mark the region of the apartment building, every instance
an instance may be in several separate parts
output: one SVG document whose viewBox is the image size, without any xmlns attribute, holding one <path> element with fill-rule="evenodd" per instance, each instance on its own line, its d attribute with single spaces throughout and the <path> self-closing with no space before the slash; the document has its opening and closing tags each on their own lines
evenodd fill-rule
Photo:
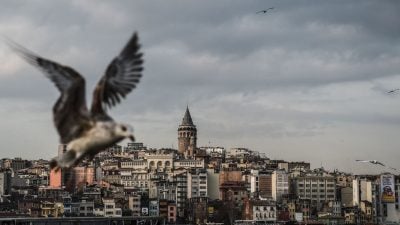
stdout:
<svg viewBox="0 0 400 225">
<path fill-rule="evenodd" d="M 121 169 L 120 174 L 120 179 L 119 183 L 123 185 L 125 187 L 143 188 L 147 188 L 149 187 L 150 175 L 145 171 L 139 171 L 128 169 Z"/>
<path fill-rule="evenodd" d="M 146 159 L 148 164 L 147 166 L 150 170 L 152 172 L 168 172 L 172 171 L 174 154 L 172 153 L 168 153 L 161 151 L 158 151 L 154 152 L 146 153 L 144 158 Z"/>
<path fill-rule="evenodd" d="M 141 195 L 137 194 L 135 194 L 128 197 L 128 206 L 129 208 L 132 212 L 132 216 L 136 217 L 141 216 Z"/>
<path fill-rule="evenodd" d="M 121 208 L 117 208 L 116 205 L 115 200 L 112 198 L 103 198 L 104 210 L 104 216 L 107 217 L 122 217 L 122 210 Z"/>
<path fill-rule="evenodd" d="M 252 209 L 252 220 L 254 221 L 273 222 L 277 220 L 277 213 L 276 202 L 264 201 L 258 200 L 260 201 L 251 201 Z"/>
<path fill-rule="evenodd" d="M 250 193 L 251 193 L 255 196 L 259 196 L 263 198 L 270 198 L 273 196 L 272 193 L 272 187 L 273 189 L 272 180 L 272 174 L 271 172 L 255 170 L 251 170 L 250 179 Z"/>
<path fill-rule="evenodd" d="M 312 205 L 320 207 L 326 202 L 332 201 L 336 201 L 336 179 L 332 176 L 327 175 L 305 174 L 307 175 L 300 176 L 293 179 L 296 193 L 299 199 L 309 199 Z"/>
<path fill-rule="evenodd" d="M 284 170 L 276 170 L 272 172 L 271 177 L 272 193 L 272 197 L 274 201 L 280 202 L 282 201 L 282 197 L 283 195 L 287 195 L 289 192 L 289 184 L 288 175 L 286 171 Z"/>
<path fill-rule="evenodd" d="M 202 197 L 206 197 L 208 196 L 207 189 L 207 171 L 204 169 L 193 169 L 188 171 L 187 182 L 188 186 L 187 191 L 188 189 L 187 198 Z"/>
</svg>

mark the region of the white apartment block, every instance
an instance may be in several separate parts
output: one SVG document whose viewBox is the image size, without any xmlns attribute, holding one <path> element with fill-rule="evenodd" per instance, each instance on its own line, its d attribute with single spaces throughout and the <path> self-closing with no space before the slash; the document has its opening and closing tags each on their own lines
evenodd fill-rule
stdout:
<svg viewBox="0 0 400 225">
<path fill-rule="evenodd" d="M 273 222 L 277 220 L 277 211 L 276 206 L 275 204 L 271 202 L 271 203 L 264 201 L 258 201 L 260 202 L 255 202 L 252 207 L 253 215 L 253 221 Z"/>
<path fill-rule="evenodd" d="M 214 157 L 220 157 L 225 156 L 226 152 L 225 148 L 223 147 L 200 147 L 200 149 L 205 150 L 207 155 Z"/>
<path fill-rule="evenodd" d="M 145 188 L 148 188 L 149 186 L 150 174 L 145 171 L 122 170 L 121 170 L 120 173 L 120 184 L 121 184 L 125 187 Z"/>
<path fill-rule="evenodd" d="M 246 148 L 230 148 L 227 152 L 226 158 L 245 158 L 247 156 L 251 155 L 253 152 L 250 150 Z"/>
<path fill-rule="evenodd" d="M 284 170 L 274 170 L 271 176 L 272 184 L 272 196 L 273 200 L 279 202 L 282 200 L 282 196 L 288 194 L 289 192 L 289 180 L 287 172 Z"/>
<path fill-rule="evenodd" d="M 259 171 L 257 170 L 251 170 L 250 175 L 250 192 L 253 193 L 258 192 L 259 190 Z"/>
<path fill-rule="evenodd" d="M 116 208 L 115 200 L 111 198 L 103 198 L 104 210 L 104 216 L 107 217 L 122 217 L 122 209 L 120 208 Z"/>
<path fill-rule="evenodd" d="M 187 180 L 187 186 L 188 184 L 187 193 L 187 198 L 202 197 L 207 197 L 207 171 L 204 169 L 194 169 L 196 170 L 192 170 L 188 171 Z"/>
<path fill-rule="evenodd" d="M 369 180 L 357 178 L 353 180 L 353 206 L 360 206 L 362 200 L 363 201 L 367 201 L 371 203 L 372 203 L 372 190 L 373 182 Z"/>
</svg>

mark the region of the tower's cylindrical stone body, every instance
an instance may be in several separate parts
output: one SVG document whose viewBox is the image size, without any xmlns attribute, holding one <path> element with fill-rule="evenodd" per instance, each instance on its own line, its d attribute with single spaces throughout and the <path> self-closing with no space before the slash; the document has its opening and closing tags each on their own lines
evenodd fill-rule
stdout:
<svg viewBox="0 0 400 225">
<path fill-rule="evenodd" d="M 194 154 L 196 149 L 197 137 L 197 130 L 195 125 L 194 125 L 188 108 L 187 108 L 181 124 L 178 129 L 178 150 L 179 152 L 187 157 L 192 157 Z"/>
</svg>

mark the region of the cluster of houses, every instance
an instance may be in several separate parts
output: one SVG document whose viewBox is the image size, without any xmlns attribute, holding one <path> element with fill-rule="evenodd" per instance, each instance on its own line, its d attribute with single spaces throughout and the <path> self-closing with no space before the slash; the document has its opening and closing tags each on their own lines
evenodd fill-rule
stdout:
<svg viewBox="0 0 400 225">
<path fill-rule="evenodd" d="M 181 124 L 178 129 L 178 149 L 149 149 L 142 143 L 129 143 L 125 146 L 115 146 L 100 153 L 91 161 L 86 160 L 72 169 L 50 170 L 48 160 L 26 160 L 19 158 L 0 160 L 0 217 L 80 217 L 84 216 L 99 217 L 163 217 L 166 223 L 175 224 L 208 224 L 212 223 L 237 224 L 376 224 L 386 221 L 395 221 L 399 205 L 400 177 L 392 174 L 366 175 L 356 175 L 335 171 L 327 171 L 323 168 L 311 169 L 308 162 L 290 162 L 283 160 L 271 160 L 263 154 L 246 148 L 197 147 L 197 130 L 187 109 Z M 66 150 L 64 145 L 59 145 L 58 154 L 64 154 Z"/>
</svg>

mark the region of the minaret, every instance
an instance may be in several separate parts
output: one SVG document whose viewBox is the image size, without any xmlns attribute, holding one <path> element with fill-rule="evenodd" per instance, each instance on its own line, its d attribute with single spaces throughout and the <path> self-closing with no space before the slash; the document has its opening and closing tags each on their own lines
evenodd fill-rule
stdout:
<svg viewBox="0 0 400 225">
<path fill-rule="evenodd" d="M 182 154 L 186 157 L 193 157 L 194 153 L 195 153 L 197 140 L 197 131 L 196 127 L 193 123 L 189 110 L 188 106 L 187 108 L 184 117 L 183 117 L 181 125 L 179 125 L 178 132 L 178 152 Z"/>
</svg>

